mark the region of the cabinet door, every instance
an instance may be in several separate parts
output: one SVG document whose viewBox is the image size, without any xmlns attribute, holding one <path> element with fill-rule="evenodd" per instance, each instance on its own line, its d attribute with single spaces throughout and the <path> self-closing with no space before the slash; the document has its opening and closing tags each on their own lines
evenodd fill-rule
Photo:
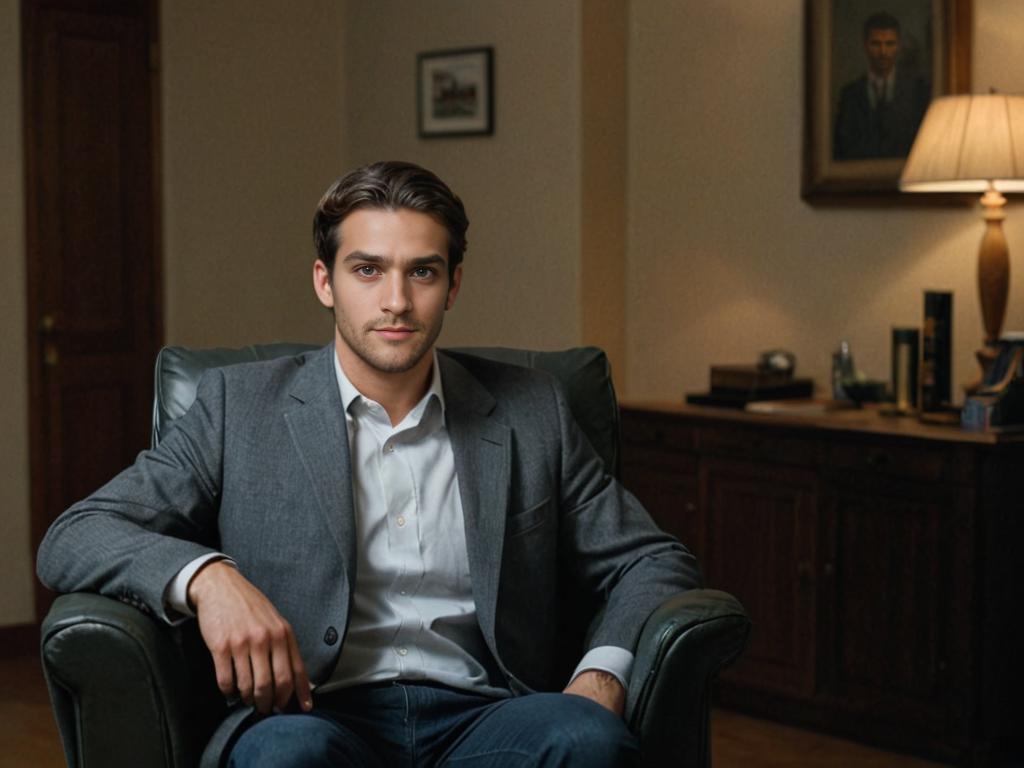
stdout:
<svg viewBox="0 0 1024 768">
<path fill-rule="evenodd" d="M 830 547 L 825 568 L 834 580 L 825 609 L 826 657 L 822 665 L 822 696 L 842 703 L 842 707 L 893 743 L 934 738 L 955 744 L 966 738 L 967 713 L 972 701 L 970 639 L 973 615 L 971 577 L 974 542 L 970 511 L 971 494 L 946 483 L 925 484 L 877 474 L 838 472 L 828 490 L 827 528 Z"/>
<path fill-rule="evenodd" d="M 706 574 L 708 586 L 731 592 L 741 601 L 755 625 L 749 647 L 734 667 L 722 673 L 722 681 L 762 690 L 804 695 L 813 694 L 815 669 L 815 593 L 818 562 L 817 545 L 817 481 L 814 472 L 786 466 L 727 459 L 709 459 L 701 462 L 700 479 L 706 526 Z"/>
<path fill-rule="evenodd" d="M 701 513 L 698 503 L 696 436 L 692 425 L 657 413 L 624 409 L 622 413 L 622 480 L 624 487 L 635 495 L 661 529 L 674 536 L 702 562 L 703 557 Z"/>
<path fill-rule="evenodd" d="M 698 488 L 695 457 L 691 455 L 675 455 L 633 450 L 624 458 L 622 473 L 624 487 L 635 495 L 661 529 L 674 536 L 703 563 L 702 529 L 698 503 Z"/>
</svg>

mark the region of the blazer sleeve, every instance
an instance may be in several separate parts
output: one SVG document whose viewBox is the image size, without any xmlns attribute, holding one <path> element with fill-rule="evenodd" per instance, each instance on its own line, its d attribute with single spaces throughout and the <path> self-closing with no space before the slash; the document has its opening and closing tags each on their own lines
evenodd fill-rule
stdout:
<svg viewBox="0 0 1024 768">
<path fill-rule="evenodd" d="M 225 403 L 224 375 L 216 368 L 204 374 L 198 386 L 196 400 L 188 412 L 178 420 L 157 448 L 140 453 L 133 465 L 84 500 L 77 502 L 55 520 L 40 545 L 36 571 L 43 584 L 59 592 L 94 591 L 122 600 L 170 621 L 162 601 L 166 587 L 181 568 L 200 555 L 216 551 L 217 535 L 216 519 L 221 485 Z"/>
<path fill-rule="evenodd" d="M 576 423 L 560 390 L 554 385 L 561 436 L 560 481 L 561 490 L 559 555 L 584 590 L 597 596 L 604 608 L 587 641 L 587 649 L 609 645 L 634 652 L 643 625 L 652 612 L 670 595 L 701 586 L 702 580 L 695 557 L 678 541 L 658 528 L 638 500 L 605 471 L 604 465 Z"/>
</svg>

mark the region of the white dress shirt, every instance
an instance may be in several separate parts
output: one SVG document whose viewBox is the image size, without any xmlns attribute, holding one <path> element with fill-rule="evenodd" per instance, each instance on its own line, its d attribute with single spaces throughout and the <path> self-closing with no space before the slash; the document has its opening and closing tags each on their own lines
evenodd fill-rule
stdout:
<svg viewBox="0 0 1024 768">
<path fill-rule="evenodd" d="M 343 650 L 332 676 L 319 687 L 320 691 L 394 679 L 428 680 L 493 696 L 509 696 L 502 679 L 491 679 L 487 672 L 496 668 L 479 628 L 472 595 L 462 506 L 449 435 L 445 423 L 445 405 L 440 370 L 435 354 L 431 383 L 426 394 L 398 426 L 392 426 L 384 407 L 360 394 L 344 373 L 335 354 L 335 368 L 345 414 L 349 442 L 357 543 L 356 581 Z M 601 646 L 586 653 L 571 678 L 590 668 L 607 671 L 627 687 L 634 654 L 615 646 Z M 200 567 L 213 558 L 231 559 L 216 554 L 199 557 L 181 570 L 165 591 L 165 603 L 184 617 L 192 615 L 187 599 L 187 585 Z"/>
</svg>

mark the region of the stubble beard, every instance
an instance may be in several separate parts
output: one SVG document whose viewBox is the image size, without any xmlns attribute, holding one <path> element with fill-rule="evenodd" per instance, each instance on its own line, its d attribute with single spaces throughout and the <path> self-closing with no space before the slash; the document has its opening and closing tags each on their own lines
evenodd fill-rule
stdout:
<svg viewBox="0 0 1024 768">
<path fill-rule="evenodd" d="M 414 368 L 432 348 L 440 334 L 442 325 L 439 321 L 433 326 L 424 327 L 418 324 L 397 318 L 389 321 L 376 321 L 368 324 L 360 331 L 356 331 L 346 319 L 335 311 L 335 324 L 342 339 L 348 348 L 366 365 L 381 373 L 404 373 Z M 399 325 L 414 329 L 414 337 L 406 341 L 396 343 L 374 338 L 375 329 L 390 325 Z"/>
</svg>

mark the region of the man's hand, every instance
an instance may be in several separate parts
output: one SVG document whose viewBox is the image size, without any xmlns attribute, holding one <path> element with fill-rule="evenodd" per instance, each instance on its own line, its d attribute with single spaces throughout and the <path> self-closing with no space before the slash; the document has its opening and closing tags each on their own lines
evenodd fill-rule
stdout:
<svg viewBox="0 0 1024 768">
<path fill-rule="evenodd" d="M 188 599 L 195 608 L 202 636 L 213 657 L 218 685 L 226 698 L 237 691 L 242 701 L 255 706 L 260 713 L 268 714 L 274 709 L 283 710 L 294 694 L 304 712 L 312 709 L 309 680 L 291 627 L 263 594 L 231 565 L 222 561 L 214 561 L 199 570 L 188 585 Z"/>
<path fill-rule="evenodd" d="M 564 693 L 586 697 L 605 707 L 618 716 L 622 717 L 624 710 L 626 691 L 616 677 L 606 672 L 599 670 L 585 670 L 574 679 L 564 691 Z"/>
</svg>

